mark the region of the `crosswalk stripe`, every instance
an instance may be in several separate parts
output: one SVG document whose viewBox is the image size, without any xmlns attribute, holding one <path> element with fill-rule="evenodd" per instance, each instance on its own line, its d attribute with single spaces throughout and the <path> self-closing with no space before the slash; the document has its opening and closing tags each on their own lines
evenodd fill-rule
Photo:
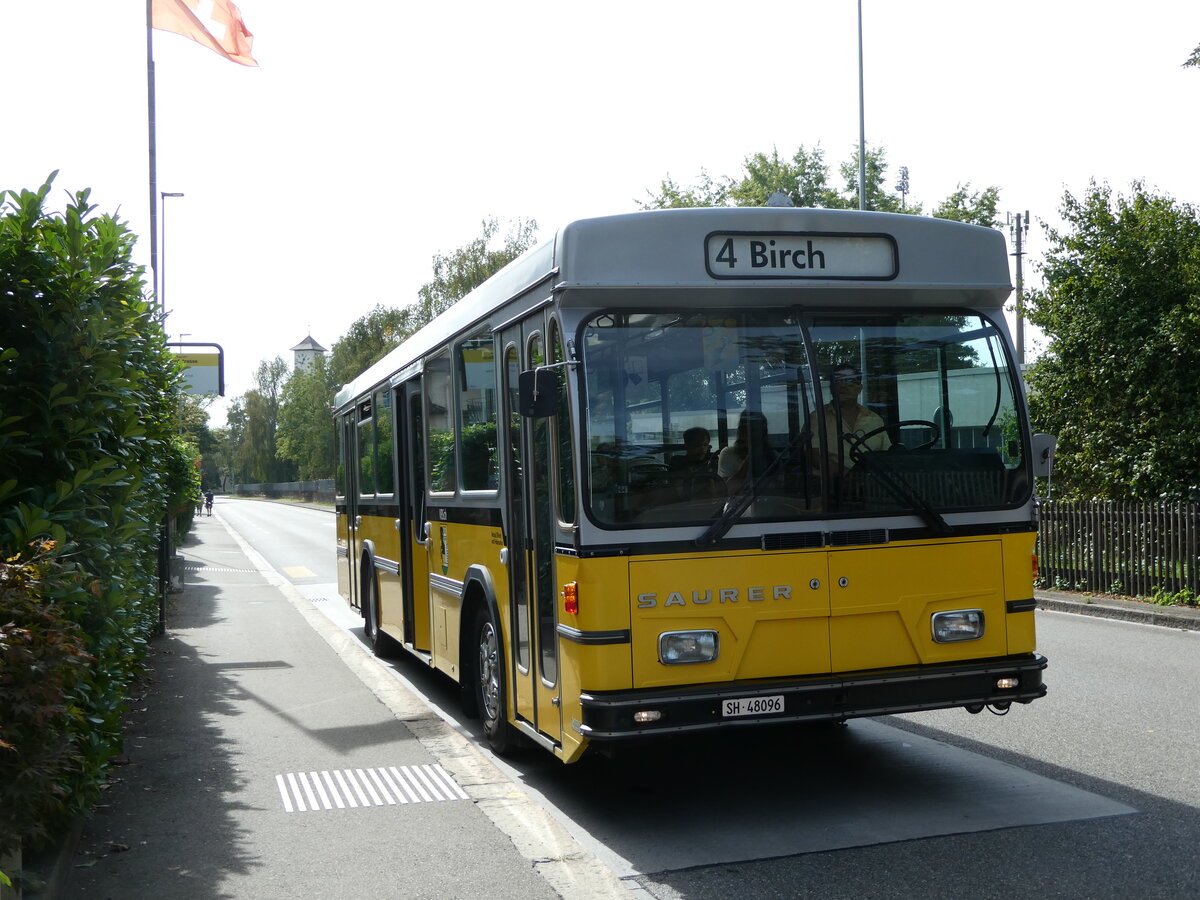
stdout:
<svg viewBox="0 0 1200 900">
<path fill-rule="evenodd" d="M 402 806 L 427 802 L 441 802 L 470 799 L 467 794 L 442 766 L 425 764 L 416 766 L 340 769 L 276 774 L 275 779 L 284 812 L 311 812 L 389 806 Z"/>
</svg>

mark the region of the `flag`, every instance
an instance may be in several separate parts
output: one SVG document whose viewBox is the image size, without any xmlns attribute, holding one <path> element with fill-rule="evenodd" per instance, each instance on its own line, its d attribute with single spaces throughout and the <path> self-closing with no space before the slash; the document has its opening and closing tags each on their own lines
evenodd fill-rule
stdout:
<svg viewBox="0 0 1200 900">
<path fill-rule="evenodd" d="M 231 0 L 151 0 L 151 22 L 153 28 L 185 36 L 211 49 L 231 61 L 248 66 L 259 65 L 250 54 L 254 37 L 246 28 L 238 8 Z"/>
</svg>

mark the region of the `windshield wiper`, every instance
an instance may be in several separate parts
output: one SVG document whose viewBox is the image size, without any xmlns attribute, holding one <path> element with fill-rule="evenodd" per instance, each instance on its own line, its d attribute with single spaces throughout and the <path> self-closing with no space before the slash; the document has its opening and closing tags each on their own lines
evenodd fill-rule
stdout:
<svg viewBox="0 0 1200 900">
<path fill-rule="evenodd" d="M 725 535 L 732 526 L 733 522 L 740 516 L 755 498 L 758 482 L 765 474 L 752 484 L 748 482 L 733 495 L 729 497 L 720 516 L 695 540 L 695 545 L 702 548 L 709 546 Z"/>
<path fill-rule="evenodd" d="M 889 493 L 902 504 L 916 512 L 937 537 L 947 537 L 952 535 L 954 530 L 936 510 L 925 500 L 923 496 L 900 478 L 895 477 L 879 455 L 873 451 L 864 451 L 854 448 L 851 453 L 856 466 L 860 466 L 876 477 Z"/>
<path fill-rule="evenodd" d="M 716 542 L 728 532 L 736 519 L 740 517 L 758 495 L 758 488 L 772 475 L 793 459 L 797 448 L 808 443 L 811 439 L 811 432 L 803 431 L 751 482 L 747 479 L 737 491 L 728 498 L 722 513 L 694 542 L 697 547 L 706 547 Z"/>
</svg>

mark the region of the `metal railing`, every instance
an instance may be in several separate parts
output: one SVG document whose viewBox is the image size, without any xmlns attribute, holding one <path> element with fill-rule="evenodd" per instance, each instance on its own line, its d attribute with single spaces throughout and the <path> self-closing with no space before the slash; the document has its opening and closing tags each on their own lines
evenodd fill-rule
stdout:
<svg viewBox="0 0 1200 900">
<path fill-rule="evenodd" d="M 1044 587 L 1143 596 L 1189 591 L 1194 596 L 1200 593 L 1200 503 L 1146 503 L 1127 501 L 1075 501 L 1043 500 L 1038 543 L 1041 582 Z"/>
</svg>

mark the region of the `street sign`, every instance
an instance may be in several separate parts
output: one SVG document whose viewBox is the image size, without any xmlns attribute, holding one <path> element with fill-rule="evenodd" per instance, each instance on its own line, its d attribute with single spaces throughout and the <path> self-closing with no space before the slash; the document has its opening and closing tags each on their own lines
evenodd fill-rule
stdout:
<svg viewBox="0 0 1200 900">
<path fill-rule="evenodd" d="M 220 345 L 209 343 L 176 343 L 170 345 L 178 360 L 185 366 L 184 375 L 184 389 L 187 394 L 210 396 L 224 396 L 224 381 L 223 350 Z"/>
</svg>

